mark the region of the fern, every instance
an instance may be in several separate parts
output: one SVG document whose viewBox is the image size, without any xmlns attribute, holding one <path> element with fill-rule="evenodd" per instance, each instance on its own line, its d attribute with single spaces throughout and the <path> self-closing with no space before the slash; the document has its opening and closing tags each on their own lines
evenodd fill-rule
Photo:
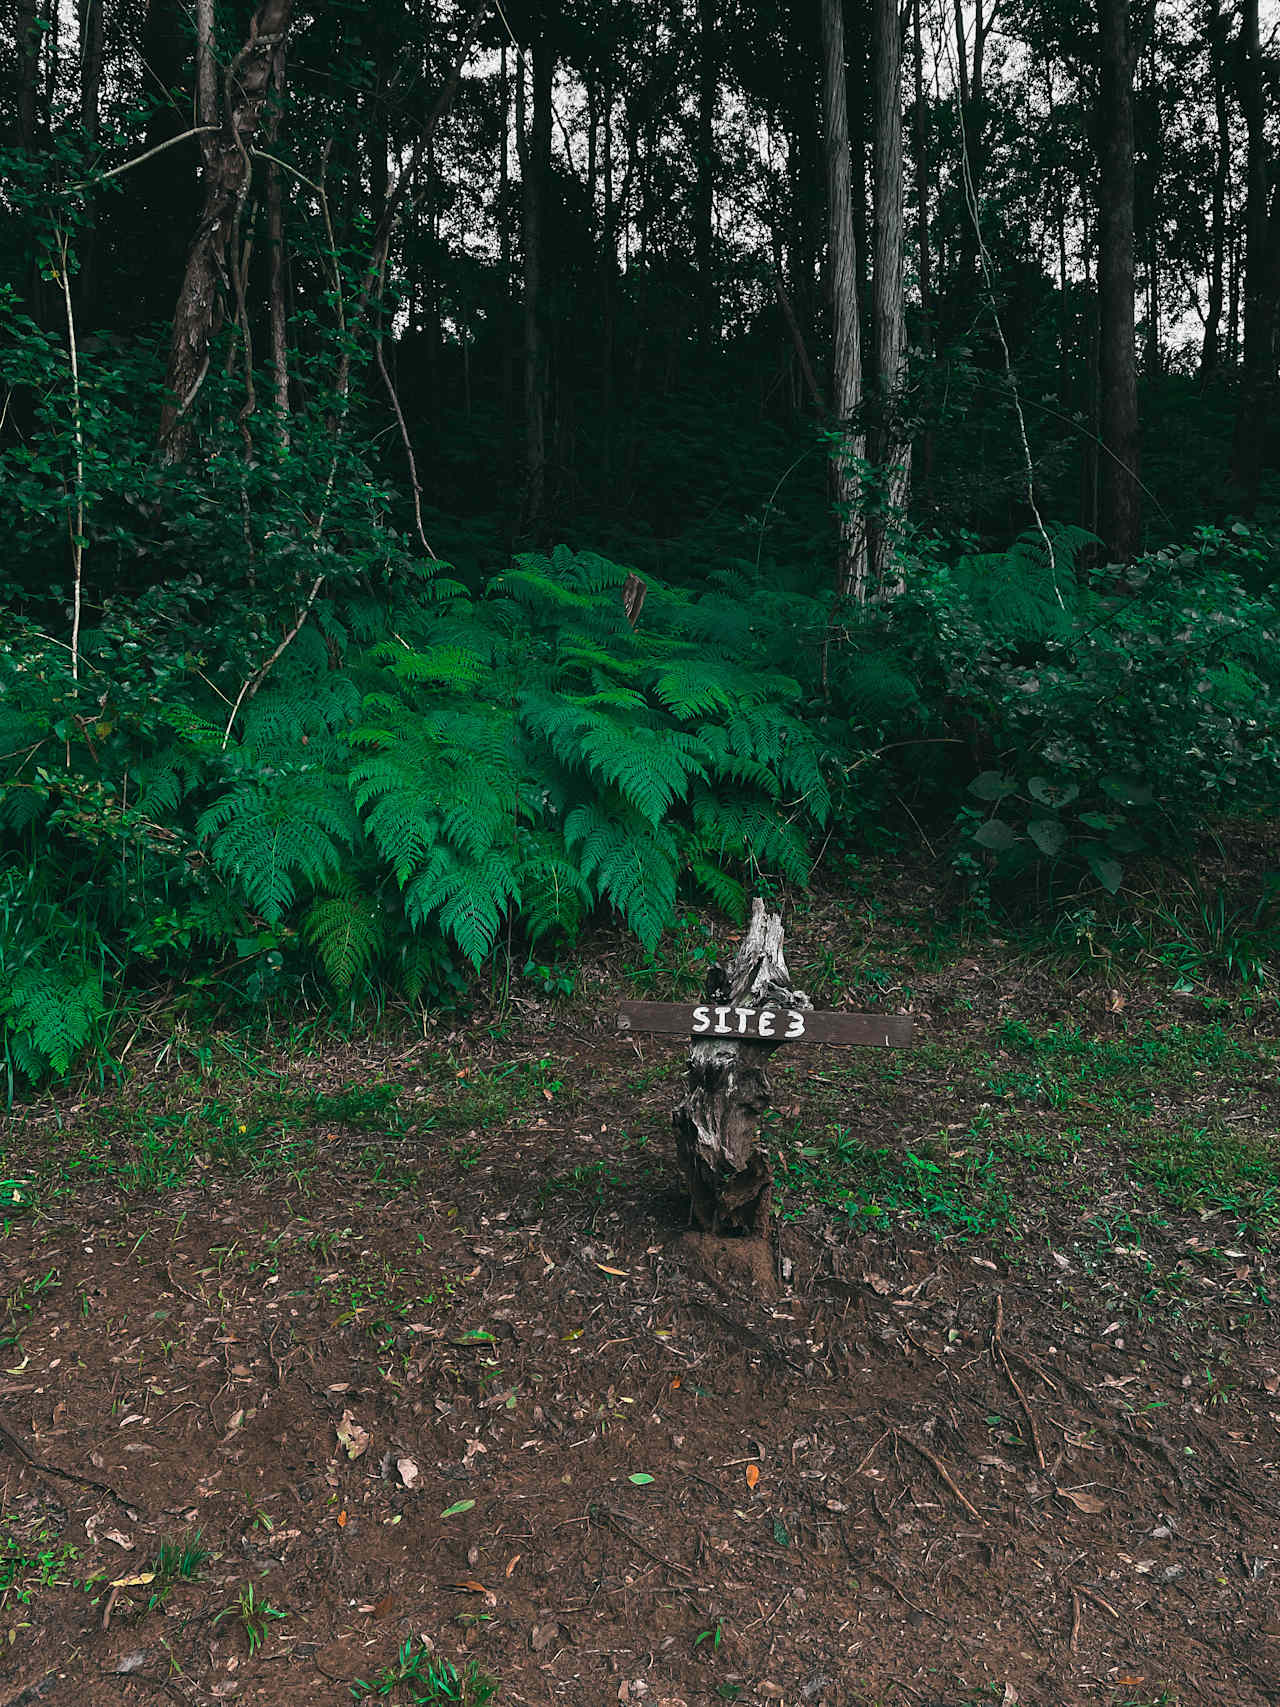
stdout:
<svg viewBox="0 0 1280 1707">
<path fill-rule="evenodd" d="M 0 986 L 0 1012 L 4 1012 L 14 1035 L 11 1047 L 15 1062 L 30 1078 L 49 1067 L 58 1075 L 66 1072 L 105 1012 L 100 974 L 74 958 L 56 963 L 33 961 L 20 966 L 9 980 L 7 991 Z"/>
<path fill-rule="evenodd" d="M 302 938 L 318 955 L 329 979 L 338 991 L 347 991 L 357 977 L 367 972 L 385 945 L 386 933 L 378 908 L 373 900 L 348 883 L 339 892 L 314 902 L 303 917 L 301 931 Z"/>
<path fill-rule="evenodd" d="M 532 943 L 552 933 L 571 939 L 575 936 L 591 899 L 591 892 L 577 864 L 567 857 L 554 839 L 545 835 L 537 835 L 524 842 L 518 875 L 523 927 Z"/>
<path fill-rule="evenodd" d="M 451 849 L 441 844 L 434 849 L 426 867 L 411 880 L 404 892 L 405 914 L 413 925 L 421 926 L 432 920 L 455 942 L 465 957 L 477 968 L 492 949 L 509 902 L 519 894 L 516 874 L 510 862 L 495 851 L 474 862 L 462 863 Z"/>
<path fill-rule="evenodd" d="M 565 825 L 565 843 L 575 852 L 579 867 L 599 897 L 614 906 L 647 949 L 653 947 L 675 911 L 678 852 L 674 836 L 667 827 L 605 817 L 594 805 L 584 805 L 569 815 Z"/>
<path fill-rule="evenodd" d="M 355 822 L 349 798 L 324 776 L 292 772 L 273 784 L 253 783 L 237 786 L 214 802 L 197 820 L 197 836 L 209 839 L 212 860 L 223 875 L 234 880 L 251 903 L 270 924 L 278 923 L 296 898 L 298 882 L 311 889 L 332 880 L 340 870 L 342 850 L 353 846 Z"/>
</svg>

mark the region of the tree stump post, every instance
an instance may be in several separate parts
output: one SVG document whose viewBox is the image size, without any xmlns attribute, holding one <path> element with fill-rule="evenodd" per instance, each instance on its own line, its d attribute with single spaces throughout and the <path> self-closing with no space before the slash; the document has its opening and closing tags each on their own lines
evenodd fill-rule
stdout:
<svg viewBox="0 0 1280 1707">
<path fill-rule="evenodd" d="M 702 1229 L 713 1234 L 765 1235 L 769 1227 L 773 1190 L 772 1161 L 760 1141 L 759 1124 L 772 1096 L 766 1068 L 777 1042 L 718 1037 L 695 1041 L 690 1048 L 687 1092 L 673 1114 L 677 1157 L 690 1191 L 693 1216 Z M 766 911 L 763 899 L 754 898 L 748 927 L 729 968 L 714 966 L 707 980 L 706 1001 L 732 1009 L 812 1009 L 808 995 L 793 988 L 783 953 L 783 927 L 780 913 Z"/>
</svg>

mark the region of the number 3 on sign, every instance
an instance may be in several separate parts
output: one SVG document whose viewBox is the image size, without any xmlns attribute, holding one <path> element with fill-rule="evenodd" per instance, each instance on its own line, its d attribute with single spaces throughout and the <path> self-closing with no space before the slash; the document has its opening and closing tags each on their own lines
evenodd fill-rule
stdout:
<svg viewBox="0 0 1280 1707">
<path fill-rule="evenodd" d="M 785 1017 L 787 1024 L 782 1040 L 797 1039 L 805 1034 L 805 1017 L 801 1010 L 786 1010 L 781 1014 L 768 1010 L 751 1010 L 739 1007 L 700 1005 L 693 1008 L 691 1030 L 696 1035 L 731 1036 L 756 1036 L 763 1039 L 776 1038 L 775 1020 Z"/>
</svg>

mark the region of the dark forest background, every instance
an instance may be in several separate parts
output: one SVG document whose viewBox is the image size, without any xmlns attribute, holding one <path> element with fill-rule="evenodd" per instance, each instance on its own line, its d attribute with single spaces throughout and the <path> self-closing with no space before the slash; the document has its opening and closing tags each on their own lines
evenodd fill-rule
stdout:
<svg viewBox="0 0 1280 1707">
<path fill-rule="evenodd" d="M 1071 940 L 1130 928 L 1159 861 L 1183 875 L 1196 915 L 1177 927 L 1227 967 L 1265 981 L 1276 935 L 1265 840 L 1277 800 L 1277 317 L 1280 289 L 1276 18 L 1256 1 L 684 0 L 293 5 L 290 0 L 12 0 L 5 33 L 0 208 L 0 482 L 8 544 L 0 570 L 0 1017 L 10 1092 L 95 1050 L 104 1061 L 139 1004 L 458 999 L 473 967 L 547 969 L 593 912 L 613 910 L 649 949 L 694 892 L 740 917 L 745 895 L 842 860 L 919 848 L 948 865 L 977 909 L 1037 916 Z M 1229 821 L 1265 850 L 1243 901 L 1201 882 L 1199 851 Z"/>
</svg>

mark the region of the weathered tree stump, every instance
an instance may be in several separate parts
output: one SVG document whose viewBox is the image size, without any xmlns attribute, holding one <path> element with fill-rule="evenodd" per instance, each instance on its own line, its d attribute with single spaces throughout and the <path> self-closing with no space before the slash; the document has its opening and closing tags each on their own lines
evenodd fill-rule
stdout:
<svg viewBox="0 0 1280 1707">
<path fill-rule="evenodd" d="M 769 1105 L 772 1090 L 765 1072 L 770 1056 L 781 1041 L 723 1037 L 695 1041 L 690 1048 L 687 1092 L 674 1113 L 677 1158 L 689 1186 L 694 1219 L 707 1233 L 763 1236 L 768 1229 L 773 1193 L 772 1162 L 760 1139 L 760 1118 Z M 744 1010 L 811 1009 L 808 995 L 793 988 L 783 953 L 782 915 L 766 912 L 763 900 L 754 899 L 749 926 L 729 968 L 714 966 L 707 980 L 707 1002 Z"/>
</svg>

